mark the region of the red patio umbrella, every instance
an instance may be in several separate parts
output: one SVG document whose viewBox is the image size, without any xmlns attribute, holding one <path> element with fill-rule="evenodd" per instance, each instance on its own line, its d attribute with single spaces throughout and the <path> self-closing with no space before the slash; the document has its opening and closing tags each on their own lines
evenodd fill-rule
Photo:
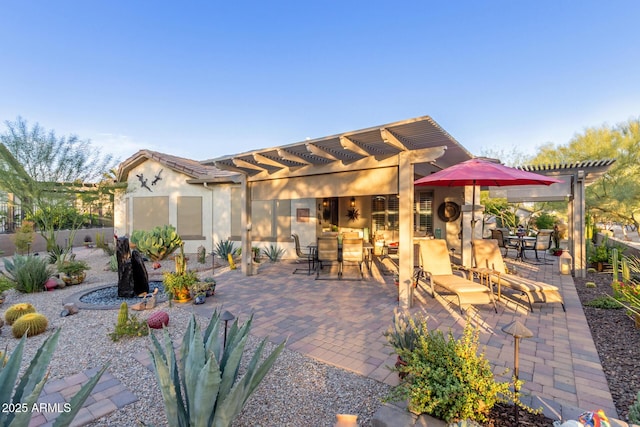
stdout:
<svg viewBox="0 0 640 427">
<path fill-rule="evenodd" d="M 480 158 L 475 158 L 460 163 L 414 181 L 414 186 L 437 186 L 452 187 L 473 185 L 473 196 L 472 203 L 475 204 L 475 189 L 476 185 L 485 186 L 507 186 L 530 185 L 549 185 L 564 182 L 557 179 L 526 171 L 506 166 L 496 162 Z M 472 227 L 475 227 L 475 210 L 472 208 Z"/>
</svg>

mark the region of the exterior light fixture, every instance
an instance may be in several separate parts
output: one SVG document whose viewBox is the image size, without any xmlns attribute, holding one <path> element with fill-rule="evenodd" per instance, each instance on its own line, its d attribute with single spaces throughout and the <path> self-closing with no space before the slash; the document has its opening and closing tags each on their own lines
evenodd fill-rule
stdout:
<svg viewBox="0 0 640 427">
<path fill-rule="evenodd" d="M 351 207 L 355 207 L 356 206 L 356 202 L 355 197 L 351 197 L 350 201 L 350 205 Z"/>
<path fill-rule="evenodd" d="M 234 315 L 228 311 L 224 311 L 220 316 L 220 320 L 223 320 L 225 324 L 224 334 L 223 343 L 223 349 L 227 348 L 226 347 L 227 331 L 228 322 L 235 319 Z"/>
<path fill-rule="evenodd" d="M 327 207 L 328 205 L 328 199 L 324 198 L 322 203 L 323 207 Z"/>
<path fill-rule="evenodd" d="M 519 342 L 521 338 L 529 338 L 533 337 L 533 333 L 528 329 L 517 319 L 502 328 L 503 332 L 514 337 L 514 392 L 517 399 L 518 397 L 519 354 Z M 515 423 L 518 426 L 518 404 L 514 405 Z"/>
</svg>

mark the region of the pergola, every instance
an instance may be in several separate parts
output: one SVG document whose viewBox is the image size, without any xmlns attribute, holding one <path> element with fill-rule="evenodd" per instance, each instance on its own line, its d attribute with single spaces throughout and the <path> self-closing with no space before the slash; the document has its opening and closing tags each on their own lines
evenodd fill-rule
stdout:
<svg viewBox="0 0 640 427">
<path fill-rule="evenodd" d="M 248 275 L 252 274 L 250 229 L 251 231 L 251 200 L 285 199 L 363 196 L 388 193 L 399 195 L 399 244 L 400 300 L 403 305 L 410 305 L 412 300 L 413 242 L 414 219 L 413 214 L 414 192 L 413 182 L 416 178 L 474 157 L 431 118 L 424 116 L 417 118 L 276 147 L 256 150 L 202 161 L 222 169 L 242 173 L 243 179 L 241 223 L 242 271 Z"/>
<path fill-rule="evenodd" d="M 568 201 L 569 250 L 572 256 L 574 265 L 574 273 L 576 277 L 586 277 L 586 263 L 585 210 L 585 187 L 593 183 L 610 169 L 615 161 L 614 159 L 603 159 L 564 164 L 542 165 L 532 165 L 520 167 L 524 170 L 561 179 L 565 181 L 561 184 L 554 184 L 548 187 L 540 186 L 506 187 L 494 188 L 490 189 L 490 196 L 506 198 L 508 202 L 516 203 L 523 202 L 558 201 Z"/>
</svg>

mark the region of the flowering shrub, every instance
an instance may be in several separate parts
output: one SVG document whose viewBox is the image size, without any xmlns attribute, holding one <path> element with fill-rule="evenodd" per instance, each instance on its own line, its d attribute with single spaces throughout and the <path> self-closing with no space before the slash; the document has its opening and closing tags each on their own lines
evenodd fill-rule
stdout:
<svg viewBox="0 0 640 427">
<path fill-rule="evenodd" d="M 635 283 L 631 281 L 629 282 L 617 282 L 613 284 L 614 291 L 617 299 L 630 311 L 637 315 L 640 315 L 640 284 Z"/>
<path fill-rule="evenodd" d="M 490 410 L 498 401 L 505 401 L 504 396 L 513 396 L 507 382 L 496 382 L 489 363 L 482 353 L 478 353 L 478 330 L 467 323 L 461 338 L 455 339 L 451 332 L 445 334 L 437 330 L 429 330 L 425 318 L 419 321 L 409 318 L 409 323 L 414 331 L 419 331 L 414 338 L 413 348 L 401 348 L 396 345 L 396 351 L 407 364 L 397 369 L 406 375 L 399 386 L 391 393 L 390 400 L 408 399 L 409 410 L 417 414 L 426 413 L 449 422 L 464 420 L 485 421 Z"/>
</svg>

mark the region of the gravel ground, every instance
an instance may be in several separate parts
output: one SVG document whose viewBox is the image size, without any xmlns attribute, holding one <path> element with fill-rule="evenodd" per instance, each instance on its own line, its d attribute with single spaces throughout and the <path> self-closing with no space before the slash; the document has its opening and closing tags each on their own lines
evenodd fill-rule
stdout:
<svg viewBox="0 0 640 427">
<path fill-rule="evenodd" d="M 162 399 L 154 373 L 142 366 L 131 356 L 148 348 L 148 338 L 124 338 L 114 343 L 107 335 L 113 331 L 117 317 L 117 310 L 81 310 L 77 315 L 60 317 L 63 303 L 70 295 L 117 282 L 117 273 L 105 270 L 107 258 L 100 249 L 78 248 L 76 257 L 87 261 L 92 266 L 84 283 L 51 292 L 23 294 L 13 291 L 5 292 L 6 300 L 0 308 L 0 313 L 16 302 L 30 302 L 50 320 L 47 333 L 28 338 L 23 361 L 30 361 L 41 343 L 57 328 L 62 328 L 57 348 L 50 366 L 50 379 L 66 377 L 87 369 L 110 364 L 109 371 L 138 397 L 138 401 L 94 422 L 92 426 L 136 426 L 139 421 L 158 426 L 167 425 Z M 233 426 L 333 426 L 336 413 L 358 414 L 359 425 L 369 425 L 371 418 L 390 389 L 387 385 L 319 362 L 292 351 L 285 349 L 259 387 L 246 404 L 245 409 L 235 421 Z M 181 338 L 191 315 L 185 307 L 165 302 L 157 305 L 155 309 L 137 313 L 141 319 L 160 309 L 168 312 L 170 317 L 169 331 L 173 339 Z M 11 334 L 10 328 L 6 326 L 0 331 L 0 348 L 12 350 L 19 343 Z M 260 340 L 250 336 L 245 353 L 251 355 Z M 205 328 L 208 319 L 198 318 L 199 323 Z M 265 353 L 269 353 L 275 346 L 268 343 Z M 189 268 L 197 267 L 192 255 Z M 146 265 L 150 274 L 155 273 Z"/>
<path fill-rule="evenodd" d="M 640 347 L 640 329 L 635 328 L 634 322 L 626 313 L 625 309 L 610 309 L 596 308 L 585 306 L 584 310 L 609 386 L 620 419 L 627 420 L 629 407 L 635 400 L 640 387 L 640 359 L 637 352 Z M 586 279 L 574 278 L 579 297 L 583 305 L 597 297 L 614 294 L 611 287 L 612 273 L 589 273 Z M 596 284 L 595 288 L 586 288 L 586 282 L 592 282 Z"/>
</svg>

